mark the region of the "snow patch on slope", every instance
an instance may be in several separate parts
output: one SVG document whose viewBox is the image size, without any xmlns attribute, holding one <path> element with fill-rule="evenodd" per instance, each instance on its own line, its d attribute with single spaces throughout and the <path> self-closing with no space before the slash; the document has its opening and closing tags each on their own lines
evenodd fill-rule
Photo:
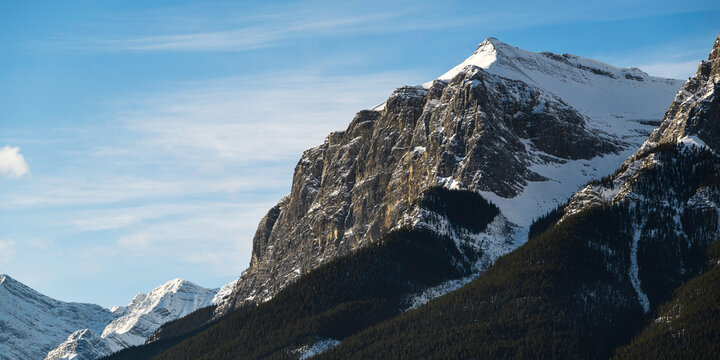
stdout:
<svg viewBox="0 0 720 360">
<path fill-rule="evenodd" d="M 639 276 L 639 270 L 637 258 L 638 247 L 638 243 L 640 238 L 643 225 L 641 225 L 634 232 L 632 241 L 631 246 L 631 253 L 630 258 L 631 262 L 629 272 L 630 279 L 633 286 L 637 294 L 639 303 L 642 306 L 645 313 L 649 313 L 649 306 L 650 308 L 649 300 L 647 296 L 642 290 L 640 281 Z"/>
<path fill-rule="evenodd" d="M 420 306 L 425 304 L 431 300 L 458 289 L 476 278 L 479 274 L 474 274 L 464 278 L 450 280 L 433 287 L 428 288 L 421 292 L 410 296 L 408 300 L 408 307 L 404 311 L 418 308 Z"/>
<path fill-rule="evenodd" d="M 340 341 L 332 339 L 323 339 L 316 342 L 311 346 L 305 346 L 295 350 L 294 352 L 298 355 L 300 355 L 299 359 L 305 360 L 320 354 L 328 350 L 332 349 L 336 347 L 340 344 Z"/>
</svg>

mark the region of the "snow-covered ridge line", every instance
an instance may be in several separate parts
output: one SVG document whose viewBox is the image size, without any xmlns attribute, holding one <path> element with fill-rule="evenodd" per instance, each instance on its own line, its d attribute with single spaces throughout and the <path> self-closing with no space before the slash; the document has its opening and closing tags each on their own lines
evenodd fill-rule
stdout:
<svg viewBox="0 0 720 360">
<path fill-rule="evenodd" d="M 592 126 L 598 129 L 621 135 L 629 135 L 631 131 L 625 126 L 619 126 L 620 119 L 661 120 L 668 104 L 685 81 L 651 76 L 637 68 L 620 68 L 595 60 L 568 54 L 559 55 L 547 52 L 535 53 L 506 44 L 495 38 L 488 38 L 480 44 L 475 52 L 464 61 L 437 79 L 447 81 L 475 65 L 490 73 L 509 79 L 522 81 L 556 95 L 588 117 Z M 429 87 L 432 81 L 423 85 Z"/>
<path fill-rule="evenodd" d="M 535 53 L 507 44 L 491 36 L 479 44 L 475 52 L 463 62 L 439 77 L 440 80 L 450 80 L 467 66 L 472 65 L 488 70 L 494 65 L 503 65 L 495 63 L 504 59 L 520 59 L 526 69 L 540 68 L 544 67 L 549 70 L 554 68 L 568 66 L 597 75 L 617 79 L 625 79 L 633 81 L 667 81 L 668 79 L 649 75 L 637 67 L 627 68 L 618 67 L 592 59 L 570 54 L 556 54 L 549 52 L 541 52 Z M 525 78 L 516 80 L 533 81 L 531 74 L 524 73 Z M 514 76 L 523 75 L 523 70 L 516 66 Z"/>
<path fill-rule="evenodd" d="M 128 347 L 144 344 L 160 326 L 170 321 L 178 319 L 191 313 L 201 308 L 222 303 L 235 286 L 235 282 L 226 285 L 219 289 L 207 289 L 180 278 L 169 281 L 145 294 L 137 294 L 128 306 L 117 306 L 112 308 L 115 319 L 105 323 L 104 328 L 96 329 L 77 329 L 54 349 L 47 353 L 45 360 L 74 359 L 97 359 L 111 354 Z"/>
<path fill-rule="evenodd" d="M 98 305 L 81 303 L 69 303 L 50 298 L 36 291 L 7 275 L 0 274 L 0 360 L 11 360 L 41 359 L 56 345 L 66 339 L 68 335 L 80 328 L 88 328 L 98 331 L 118 316 Z"/>
</svg>

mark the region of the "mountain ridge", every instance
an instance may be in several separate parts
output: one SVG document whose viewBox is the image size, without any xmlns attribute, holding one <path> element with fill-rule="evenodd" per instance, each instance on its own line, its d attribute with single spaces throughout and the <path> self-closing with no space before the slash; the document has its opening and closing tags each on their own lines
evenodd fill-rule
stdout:
<svg viewBox="0 0 720 360">
<path fill-rule="evenodd" d="M 57 344 L 65 340 L 66 336 L 80 328 L 90 328 L 98 331 L 117 316 L 110 311 L 98 305 L 79 303 L 64 302 L 47 297 L 3 273 L 0 277 L 0 324 L 3 330 L 0 334 L 0 359 L 6 360 L 27 359 L 40 359 Z"/>
<path fill-rule="evenodd" d="M 152 290 L 147 294 L 137 294 L 128 306 L 115 306 L 109 309 L 94 304 L 63 302 L 44 295 L 6 274 L 0 274 L 0 356 L 2 360 L 41 359 L 55 360 L 62 359 L 92 360 L 108 355 L 126 347 L 143 344 L 161 324 L 184 316 L 201 308 L 222 303 L 232 289 L 234 282 L 219 289 L 206 289 L 182 279 L 174 279 Z"/>
<path fill-rule="evenodd" d="M 227 285 L 221 289 L 206 289 L 186 280 L 177 278 L 157 287 L 146 294 L 142 293 L 137 294 L 127 306 L 116 306 L 111 309 L 117 317 L 104 326 L 100 331 L 80 328 L 69 336 L 46 355 L 45 360 L 76 359 L 94 360 L 111 354 L 131 346 L 136 346 L 144 344 L 160 326 L 168 322 L 185 316 L 193 312 L 206 307 L 215 305 L 219 302 L 223 301 L 229 288 L 233 283 Z"/>
</svg>

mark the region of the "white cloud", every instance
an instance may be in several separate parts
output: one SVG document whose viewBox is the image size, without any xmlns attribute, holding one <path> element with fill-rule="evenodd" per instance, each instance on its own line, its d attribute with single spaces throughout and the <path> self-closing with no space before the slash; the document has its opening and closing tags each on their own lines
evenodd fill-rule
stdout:
<svg viewBox="0 0 720 360">
<path fill-rule="evenodd" d="M 199 13 L 191 9 L 185 9 L 186 13 L 170 18 L 162 16 L 137 17 L 140 21 L 132 27 L 146 30 L 148 34 L 131 36 L 124 35 L 104 37 L 89 36 L 72 38 L 61 41 L 61 46 L 66 48 L 106 52 L 126 51 L 141 52 L 166 51 L 243 51 L 267 47 L 276 46 L 287 40 L 305 37 L 322 35 L 360 32 L 375 28 L 384 21 L 396 19 L 407 14 L 407 10 L 399 10 L 359 15 L 344 9 L 317 8 L 305 5 L 287 6 L 285 10 L 272 6 L 263 10 L 267 13 L 249 17 L 237 16 L 244 11 L 237 9 L 229 9 L 221 14 L 214 14 L 213 20 L 208 20 L 209 15 Z M 151 34 L 158 32 L 158 27 L 164 27 L 175 33 Z M 186 26 L 190 23 L 203 24 L 199 26 Z M 114 24 L 104 24 L 103 28 Z M 177 24 L 185 25 L 178 28 Z M 119 21 L 126 22 L 126 18 Z"/>
<path fill-rule="evenodd" d="M 196 264 L 207 265 L 211 265 L 217 267 L 223 266 L 223 262 L 218 255 L 211 253 L 200 253 L 198 254 L 190 254 L 185 257 L 185 260 L 190 263 Z"/>
<path fill-rule="evenodd" d="M 53 240 L 51 239 L 47 239 L 31 238 L 27 240 L 26 244 L 31 247 L 36 249 L 43 250 L 48 250 L 53 249 L 55 245 Z"/>
<path fill-rule="evenodd" d="M 250 174 L 246 177 L 230 176 L 216 178 L 190 178 L 182 180 L 157 179 L 132 176 L 123 176 L 111 174 L 105 176 L 80 179 L 74 177 L 46 179 L 33 184 L 27 190 L 17 193 L 0 193 L 0 210 L 33 207 L 73 205 L 104 205 L 134 200 L 147 200 L 216 194 L 243 191 L 257 191 L 271 189 L 284 188 L 289 184 L 283 183 L 284 178 L 278 177 L 275 169 L 271 168 L 266 173 Z M 91 220 L 94 216 L 71 223 L 87 230 L 95 230 L 113 228 L 134 222 L 137 217 L 144 218 L 152 216 L 152 214 L 143 213 L 136 215 L 131 214 L 93 225 Z M 156 217 L 165 215 L 159 213 Z M 103 210 L 96 213 L 102 214 Z"/>
<path fill-rule="evenodd" d="M 283 72 L 256 77 L 229 78 L 188 85 L 184 89 L 162 94 L 146 94 L 141 98 L 120 106 L 133 110 L 119 112 L 120 117 L 142 142 L 137 148 L 140 153 L 164 154 L 182 158 L 186 161 L 205 167 L 222 166 L 297 159 L 305 148 L 319 144 L 330 131 L 344 129 L 358 110 L 370 107 L 386 99 L 395 88 L 411 80 L 424 81 L 418 75 L 407 72 L 392 72 L 351 76 L 328 76 L 307 72 L 291 73 Z"/>
<path fill-rule="evenodd" d="M 149 239 L 149 235 L 145 233 L 136 233 L 121 237 L 118 241 L 118 243 L 121 247 L 128 248 L 142 249 L 148 246 Z"/>
<path fill-rule="evenodd" d="M 264 4 L 249 11 L 246 6 L 218 5 L 198 7 L 189 6 L 167 7 L 148 12 L 118 14 L 103 18 L 104 22 L 86 27 L 98 34 L 112 33 L 115 27 L 125 30 L 121 34 L 98 36 L 76 36 L 59 41 L 64 48 L 105 52 L 212 51 L 242 51 L 279 46 L 295 39 L 342 34 L 378 34 L 471 26 L 478 34 L 518 28 L 591 21 L 612 21 L 696 11 L 718 10 L 718 6 L 713 2 L 657 6 L 652 1 L 598 1 L 551 4 L 529 0 L 516 2 L 486 4 L 474 10 L 449 6 L 441 6 L 429 1 L 399 1 L 382 4 L 344 4 L 310 0 L 281 5 Z"/>
<path fill-rule="evenodd" d="M 29 172 L 29 168 L 23 156 L 19 152 L 19 148 L 6 145 L 4 148 L 0 149 L 0 174 L 3 174 L 8 177 L 13 178 L 17 178 L 21 177 Z"/>
<path fill-rule="evenodd" d="M 15 250 L 15 242 L 11 239 L 7 239 L 3 240 L 0 240 L 0 265 L 4 265 L 13 257 Z"/>
<path fill-rule="evenodd" d="M 59 224 L 70 224 L 82 231 L 89 231 L 118 229 L 137 225 L 151 220 L 162 223 L 169 222 L 173 223 L 178 222 L 177 217 L 183 217 L 183 223 L 185 218 L 196 218 L 208 214 L 219 214 L 232 215 L 231 221 L 237 222 L 244 218 L 240 214 L 255 214 L 269 210 L 275 204 L 269 202 L 232 204 L 234 203 L 215 202 L 193 203 L 179 203 L 175 202 L 140 206 L 135 206 L 105 209 L 83 210 L 66 214 L 58 220 Z M 243 220 L 250 222 L 257 222 L 254 215 L 253 218 Z M 217 223 L 217 218 L 214 219 L 213 223 Z"/>
</svg>

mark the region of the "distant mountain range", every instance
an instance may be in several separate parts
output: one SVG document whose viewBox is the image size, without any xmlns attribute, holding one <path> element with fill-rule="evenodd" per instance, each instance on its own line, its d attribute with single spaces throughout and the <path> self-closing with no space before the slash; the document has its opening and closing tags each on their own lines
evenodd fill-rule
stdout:
<svg viewBox="0 0 720 360">
<path fill-rule="evenodd" d="M 195 311 L 221 302 L 231 289 L 232 284 L 220 289 L 206 289 L 181 279 L 176 279 L 154 289 L 147 294 L 138 294 L 128 306 L 116 306 L 109 310 L 93 304 L 67 303 L 44 296 L 7 275 L 0 275 L 0 357 L 7 360 L 22 359 L 38 359 L 55 360 L 64 359 L 91 360 L 106 356 L 130 346 L 142 345 L 160 325 L 187 315 Z"/>
</svg>

